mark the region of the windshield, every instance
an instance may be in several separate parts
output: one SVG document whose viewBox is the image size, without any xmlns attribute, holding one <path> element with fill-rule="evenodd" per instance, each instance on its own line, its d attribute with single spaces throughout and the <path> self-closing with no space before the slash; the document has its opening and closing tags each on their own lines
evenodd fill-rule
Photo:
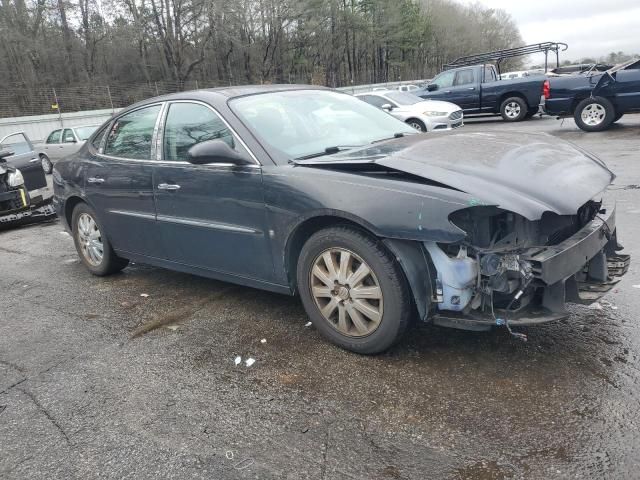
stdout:
<svg viewBox="0 0 640 480">
<path fill-rule="evenodd" d="M 233 99 L 228 103 L 232 109 L 253 131 L 267 147 L 272 147 L 281 158 L 293 159 L 324 152 L 335 147 L 348 148 L 367 145 L 383 139 L 392 138 L 397 134 L 411 134 L 416 132 L 413 128 L 389 115 L 385 112 L 350 95 L 324 90 L 293 90 L 253 95 Z"/>
<path fill-rule="evenodd" d="M 400 105 L 411 105 L 422 102 L 423 99 L 413 94 L 407 92 L 403 92 L 397 91 L 399 92 L 390 92 L 385 94 L 385 96 L 392 100 Z"/>
<path fill-rule="evenodd" d="M 95 125 L 97 126 L 76 127 L 75 130 L 76 134 L 81 141 L 84 141 L 88 139 L 91 135 L 97 128 L 99 126 Z"/>
</svg>

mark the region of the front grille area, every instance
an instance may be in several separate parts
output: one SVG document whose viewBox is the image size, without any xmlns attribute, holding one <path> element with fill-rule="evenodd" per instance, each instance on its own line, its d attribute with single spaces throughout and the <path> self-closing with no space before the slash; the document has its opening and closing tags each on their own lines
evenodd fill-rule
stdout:
<svg viewBox="0 0 640 480">
<path fill-rule="evenodd" d="M 457 120 L 461 118 L 462 118 L 463 114 L 462 110 L 461 110 L 453 112 L 449 115 L 449 119 L 452 120 Z"/>
<path fill-rule="evenodd" d="M 9 212 L 23 208 L 22 198 L 19 191 L 10 191 L 6 192 L 0 193 L 0 214 L 5 212 Z"/>
</svg>

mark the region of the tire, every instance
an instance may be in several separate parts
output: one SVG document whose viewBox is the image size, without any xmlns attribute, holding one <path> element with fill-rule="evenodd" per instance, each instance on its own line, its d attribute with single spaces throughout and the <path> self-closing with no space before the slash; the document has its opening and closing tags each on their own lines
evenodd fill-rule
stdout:
<svg viewBox="0 0 640 480">
<path fill-rule="evenodd" d="M 53 165 L 49 158 L 45 155 L 41 153 L 40 158 L 42 167 L 45 174 L 50 174 L 52 173 Z"/>
<path fill-rule="evenodd" d="M 348 226 L 338 226 L 315 232 L 302 247 L 297 266 L 297 285 L 305 310 L 320 333 L 333 343 L 345 349 L 362 354 L 375 354 L 385 351 L 398 341 L 407 328 L 411 317 L 412 305 L 406 278 L 395 259 L 376 238 Z M 358 270 L 364 265 L 371 269 L 369 273 L 355 281 L 355 285 L 349 283 L 349 278 L 353 278 L 354 273 L 366 271 L 366 269 Z M 333 277 L 325 259 L 327 254 L 337 268 Z M 341 277 L 340 266 L 345 252 L 350 260 L 344 262 L 346 274 Z M 320 280 L 314 267 L 318 268 L 326 280 Z M 331 310 L 327 318 L 320 309 Z M 366 293 L 366 298 L 361 296 Z"/>
<path fill-rule="evenodd" d="M 85 203 L 80 203 L 73 209 L 72 220 L 72 231 L 74 243 L 79 256 L 82 262 L 91 273 L 97 276 L 104 276 L 118 272 L 127 266 L 128 260 L 118 257 L 113 250 L 107 237 L 103 226 L 93 209 Z M 99 243 L 103 254 L 97 255 L 98 243 Z M 98 237 L 91 239 L 90 234 L 95 235 L 97 231 Z M 96 240 L 99 242 L 91 244 L 86 243 Z"/>
<path fill-rule="evenodd" d="M 516 122 L 524 120 L 526 118 L 529 111 L 528 105 L 524 99 L 520 97 L 509 97 L 502 102 L 500 106 L 500 113 L 503 119 L 504 120 L 510 122 Z"/>
<path fill-rule="evenodd" d="M 589 132 L 593 132 L 602 131 L 608 128 L 615 121 L 616 113 L 612 103 L 606 98 L 597 96 L 584 99 L 578 103 L 574 111 L 574 119 L 578 127 L 583 130 Z"/>
<path fill-rule="evenodd" d="M 419 131 L 423 132 L 427 132 L 427 129 L 425 124 L 421 120 L 413 118 L 412 118 L 405 120 L 405 123 Z"/>
</svg>

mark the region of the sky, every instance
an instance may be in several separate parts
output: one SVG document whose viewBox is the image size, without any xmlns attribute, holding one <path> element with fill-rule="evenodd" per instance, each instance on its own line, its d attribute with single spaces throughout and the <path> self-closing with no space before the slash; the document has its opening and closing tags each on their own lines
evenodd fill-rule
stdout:
<svg viewBox="0 0 640 480">
<path fill-rule="evenodd" d="M 580 60 L 585 57 L 597 58 L 606 55 L 612 51 L 622 51 L 626 53 L 640 53 L 640 0 L 557 0 L 553 1 L 535 0 L 457 0 L 465 4 L 479 3 L 486 7 L 503 9 L 512 16 L 519 28 L 524 41 L 528 44 L 548 41 L 568 43 L 569 49 L 561 54 L 560 60 Z M 529 58 L 532 63 L 541 63 L 545 57 L 542 53 Z"/>
</svg>

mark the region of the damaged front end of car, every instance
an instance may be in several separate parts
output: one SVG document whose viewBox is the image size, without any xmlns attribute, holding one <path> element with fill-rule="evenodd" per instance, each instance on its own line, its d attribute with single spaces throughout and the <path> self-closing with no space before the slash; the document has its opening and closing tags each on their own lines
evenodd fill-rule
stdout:
<svg viewBox="0 0 640 480">
<path fill-rule="evenodd" d="M 0 227 L 22 221 L 37 218 L 46 218 L 56 214 L 51 204 L 43 204 L 42 198 L 31 198 L 28 190 L 25 185 L 24 179 L 20 170 L 5 162 L 3 159 L 13 154 L 9 151 L 2 151 L 0 154 Z"/>
<path fill-rule="evenodd" d="M 467 234 L 462 241 L 451 244 L 423 242 L 434 268 L 431 321 L 439 325 L 474 330 L 485 330 L 495 325 L 531 325 L 568 317 L 566 303 L 590 304 L 610 290 L 628 270 L 631 257 L 619 253 L 622 249 L 616 238 L 615 205 L 602 200 L 590 200 L 580 207 L 574 215 L 561 215 L 546 211 L 539 220 L 531 221 L 518 214 L 492 206 L 474 206 L 453 212 L 448 219 Z"/>
</svg>

